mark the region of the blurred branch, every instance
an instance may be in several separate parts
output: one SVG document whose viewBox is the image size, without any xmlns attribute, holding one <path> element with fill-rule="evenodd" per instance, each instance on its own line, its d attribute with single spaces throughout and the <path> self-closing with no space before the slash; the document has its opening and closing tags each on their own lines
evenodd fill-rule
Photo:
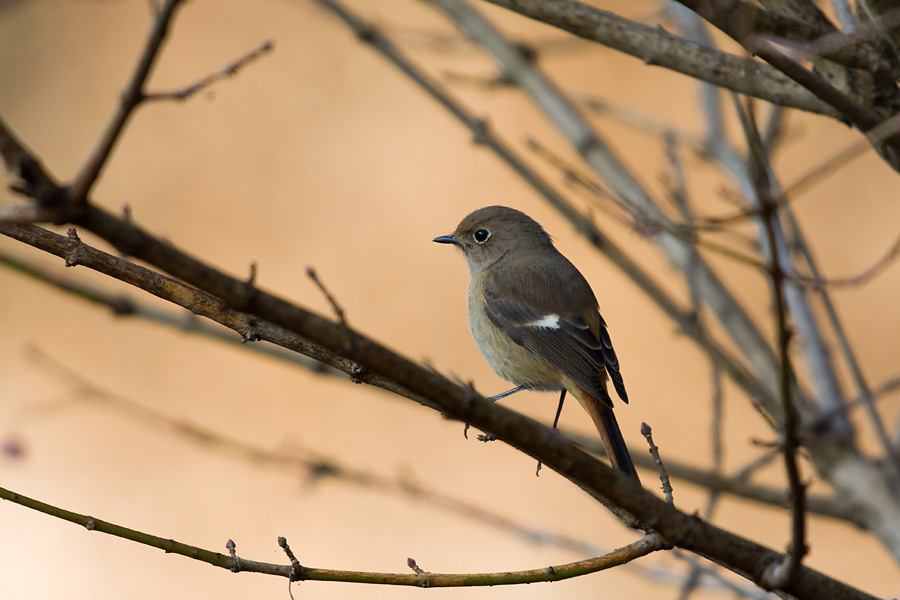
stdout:
<svg viewBox="0 0 900 600">
<path fill-rule="evenodd" d="M 703 298 L 750 363 L 768 391 L 759 398 L 767 404 L 773 414 L 777 414 L 777 392 L 772 382 L 777 372 L 775 354 L 746 311 L 718 276 L 698 254 L 692 244 L 672 232 L 674 226 L 639 182 L 572 104 L 537 66 L 477 11 L 467 3 L 459 0 L 430 0 L 469 38 L 483 45 L 507 76 L 521 88 L 582 157 L 585 162 L 612 190 L 626 201 L 635 220 L 664 224 L 654 240 L 673 265 L 681 271 L 695 265 L 699 290 Z"/>
<path fill-rule="evenodd" d="M 247 344 L 248 339 L 240 335 L 236 336 L 221 327 L 216 326 L 188 311 L 177 313 L 172 311 L 156 309 L 148 304 L 122 294 L 117 294 L 101 288 L 92 286 L 78 279 L 61 276 L 58 269 L 46 268 L 34 262 L 17 257 L 0 249 L 0 264 L 32 279 L 41 282 L 96 306 L 107 307 L 116 317 L 133 317 L 167 327 L 186 334 L 196 335 L 235 346 L 241 346 L 248 351 L 275 358 L 304 368 L 318 374 L 344 377 L 344 373 L 323 363 L 281 346 L 272 344 Z"/>
<path fill-rule="evenodd" d="M 339 323 L 335 323 L 256 287 L 253 281 L 239 280 L 186 253 L 125 219 L 117 218 L 89 202 L 86 195 L 97 174 L 87 177 L 87 188 L 73 197 L 84 205 L 69 221 L 109 241 L 120 251 L 168 272 L 172 279 L 82 243 L 73 228 L 67 236 L 60 236 L 31 225 L 0 224 L 1 233 L 64 258 L 68 266 L 83 265 L 117 278 L 235 328 L 248 339 L 275 338 L 289 332 L 286 343 L 296 343 L 302 352 L 315 353 L 363 381 L 379 381 L 400 393 L 441 411 L 447 417 L 467 422 L 503 440 L 552 468 L 632 524 L 659 533 L 667 544 L 676 545 L 714 561 L 751 581 L 762 583 L 759 577 L 776 552 L 675 509 L 533 420 L 487 402 L 471 389 L 456 384 Z M 869 596 L 802 565 L 795 578 L 785 582 L 782 590 L 799 598 L 861 598 Z M 317 571 L 297 566 L 287 567 L 289 577 L 352 580 L 357 574 Z M 50 513 L 103 531 L 116 526 L 49 506 Z M 153 544 L 171 551 L 197 553 L 197 548 L 173 547 L 174 542 L 152 538 Z M 4 497 L 40 509 L 49 507 L 9 492 Z M 227 563 L 234 571 L 247 567 L 234 554 Z M 410 585 L 432 584 L 431 575 L 417 575 Z M 591 151 L 603 150 L 595 138 Z M 111 136 L 110 147 L 118 136 L 118 131 Z M 98 161 L 102 167 L 109 150 Z M 484 584 L 498 583 L 494 577 Z M 583 562 L 575 568 L 588 569 Z M 154 45 L 152 39 L 144 54 Z"/>
<path fill-rule="evenodd" d="M 886 116 L 871 106 L 862 103 L 850 95 L 838 89 L 779 50 L 756 30 L 754 20 L 762 9 L 741 0 L 677 0 L 682 4 L 689 7 L 740 44 L 749 52 L 765 61 L 833 107 L 842 116 L 865 134 L 880 125 Z M 900 170 L 900 135 L 893 135 L 884 140 L 882 156 L 895 170 Z"/>
<path fill-rule="evenodd" d="M 82 242 L 72 228 L 68 237 L 52 233 L 33 225 L 0 224 L 0 234 L 4 235 L 64 258 L 67 266 L 84 265 L 187 309 L 195 315 L 212 320 L 238 333 L 244 342 L 267 341 L 314 359 L 346 374 L 356 381 L 362 381 L 423 403 L 427 401 L 377 374 L 367 372 L 358 364 L 290 331 L 245 312 L 230 309 L 222 300 L 191 286 L 123 259 L 93 248 Z"/>
<path fill-rule="evenodd" d="M 385 491 L 402 493 L 454 511 L 536 543 L 549 544 L 583 554 L 595 554 L 595 547 L 582 541 L 515 523 L 505 515 L 493 512 L 464 500 L 424 488 L 408 476 L 390 478 L 345 466 L 332 457 L 325 457 L 291 443 L 280 449 L 265 449 L 184 420 L 175 418 L 103 389 L 36 348 L 32 356 L 64 378 L 82 398 L 115 408 L 143 423 L 161 427 L 185 439 L 254 463 L 305 471 L 310 480 L 329 478 Z M 747 482 L 744 471 L 729 477 L 670 459 L 666 461 L 667 470 L 678 479 L 710 490 L 780 508 L 786 507 L 786 495 L 783 489 Z M 863 528 L 858 508 L 844 503 L 839 497 L 812 495 L 807 499 L 810 514 L 841 520 Z M 565 436 L 595 455 L 606 455 L 603 446 L 596 438 L 565 431 Z M 636 453 L 634 459 L 638 467 L 656 469 L 655 457 L 644 453 Z"/>
<path fill-rule="evenodd" d="M 742 576 L 759 583 L 751 573 L 761 573 L 760 566 L 769 560 L 775 551 L 715 527 L 660 500 L 616 471 L 594 459 L 548 428 L 528 418 L 486 401 L 472 390 L 459 386 L 337 323 L 331 322 L 260 290 L 248 291 L 244 283 L 206 267 L 207 278 L 202 285 L 222 299 L 204 298 L 186 284 L 157 275 L 144 268 L 89 247 L 71 234 L 67 237 L 45 231 L 35 226 L 0 224 L 0 232 L 65 258 L 68 264 L 87 266 L 136 285 L 149 287 L 152 293 L 185 303 L 200 314 L 215 315 L 217 311 L 229 309 L 229 313 L 252 304 L 254 314 L 261 320 L 281 325 L 375 374 L 392 381 L 400 388 L 421 396 L 447 416 L 488 431 L 558 472 L 618 514 L 633 516 L 642 528 L 651 528 L 662 536 L 666 544 L 675 545 L 709 558 Z M 868 598 L 872 597 L 803 566 L 796 579 L 785 583 L 783 590 L 800 598 L 822 598 L 824 588 L 833 598 Z M 187 256 L 182 261 L 168 265 L 173 271 L 189 275 L 196 267 Z M 168 244 L 167 255 L 173 259 L 178 250 Z M 69 513 L 77 523 L 90 518 Z M 145 243 L 154 245 L 162 242 L 148 238 Z M 483 584 L 498 583 L 492 579 Z"/>
<path fill-rule="evenodd" d="M 274 49 L 274 41 L 266 40 L 258 47 L 235 60 L 219 70 L 179 90 L 164 92 L 143 93 L 143 101 L 150 101 L 170 100 L 183 101 L 221 80 L 232 77 L 238 73 L 242 68 Z"/>
<path fill-rule="evenodd" d="M 749 149 L 750 170 L 760 205 L 767 208 L 760 217 L 764 224 L 770 267 L 771 286 L 775 300 L 776 319 L 780 366 L 780 386 L 784 417 L 782 447 L 790 493 L 792 522 L 791 541 L 784 559 L 774 563 L 766 569 L 763 579 L 773 588 L 792 580 L 796 575 L 808 550 L 806 542 L 806 485 L 802 482 L 797 457 L 800 446 L 800 422 L 793 395 L 793 371 L 789 353 L 789 349 L 792 332 L 788 323 L 789 313 L 787 283 L 784 279 L 781 254 L 784 242 L 777 225 L 778 214 L 771 193 L 771 184 L 768 174 L 771 170 L 753 117 L 752 106 L 747 106 L 742 122 Z"/>
<path fill-rule="evenodd" d="M 65 202 L 65 191 L 49 176 L 36 156 L 20 141 L 0 117 L 0 156 L 3 160 L 6 170 L 14 179 L 10 187 L 14 191 L 37 202 L 31 205 L 0 205 L 0 222 L 27 222 L 33 220 L 29 217 L 42 217 L 40 221 L 56 221 L 59 205 Z"/>
<path fill-rule="evenodd" d="M 146 98 L 143 89 L 152 68 L 159 54 L 175 12 L 183 0 L 166 0 L 163 5 L 156 10 L 155 19 L 147 42 L 133 74 L 124 91 L 115 113 L 94 150 L 69 186 L 67 192 L 70 209 L 78 209 L 86 203 L 89 192 L 99 176 L 134 109 Z"/>
<path fill-rule="evenodd" d="M 788 506 L 786 489 L 748 482 L 744 473 L 739 472 L 731 476 L 723 475 L 682 462 L 666 459 L 666 467 L 670 477 L 702 488 L 771 506 L 781 508 Z M 836 495 L 825 496 L 816 494 L 807 498 L 807 509 L 810 514 L 841 520 L 861 528 L 867 528 L 860 507 Z M 590 437 L 569 431 L 563 431 L 565 436 L 592 453 L 603 455 L 602 447 L 598 441 Z M 655 469 L 655 462 L 649 454 L 635 452 L 634 461 L 637 466 L 644 469 Z M 766 455 L 766 463 L 771 462 L 771 457 Z"/>
<path fill-rule="evenodd" d="M 488 0 L 489 2 L 567 31 L 577 36 L 597 42 L 635 57 L 647 64 L 659 66 L 690 76 L 739 93 L 755 96 L 773 103 L 836 117 L 839 113 L 772 67 L 754 60 L 721 52 L 696 44 L 667 32 L 660 28 L 640 24 L 575 0 Z"/>
<path fill-rule="evenodd" d="M 594 221 L 581 213 L 533 170 L 493 133 L 485 120 L 476 117 L 433 82 L 407 58 L 373 25 L 361 19 L 342 4 L 331 0 L 316 0 L 320 5 L 336 14 L 357 36 L 360 41 L 369 45 L 402 71 L 472 132 L 475 144 L 485 145 L 571 223 L 577 232 L 621 270 L 678 325 L 680 332 L 692 339 L 740 386 L 751 396 L 769 399 L 773 406 L 777 401 L 774 387 L 767 385 L 761 377 L 755 375 L 696 323 L 691 313 L 683 309 L 670 293 L 620 247 L 613 242 Z"/>
</svg>

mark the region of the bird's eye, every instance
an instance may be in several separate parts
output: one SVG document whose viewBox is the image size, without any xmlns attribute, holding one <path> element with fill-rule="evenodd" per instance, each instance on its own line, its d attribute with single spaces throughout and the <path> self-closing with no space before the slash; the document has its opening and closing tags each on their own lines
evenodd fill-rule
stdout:
<svg viewBox="0 0 900 600">
<path fill-rule="evenodd" d="M 475 232 L 473 236 L 475 241 L 480 244 L 484 244 L 489 238 L 492 233 L 488 230 L 484 229 L 480 229 Z"/>
</svg>

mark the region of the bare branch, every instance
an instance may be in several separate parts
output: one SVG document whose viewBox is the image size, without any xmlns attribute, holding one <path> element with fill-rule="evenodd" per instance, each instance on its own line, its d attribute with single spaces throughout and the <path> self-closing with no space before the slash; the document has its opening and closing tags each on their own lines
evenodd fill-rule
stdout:
<svg viewBox="0 0 900 600">
<path fill-rule="evenodd" d="M 274 41 L 266 40 L 259 46 L 215 72 L 179 90 L 163 92 L 144 93 L 143 101 L 153 101 L 168 100 L 183 101 L 221 80 L 235 76 L 242 68 L 274 49 Z"/>
<path fill-rule="evenodd" d="M 777 370 L 774 352 L 746 311 L 717 275 L 701 257 L 696 256 L 696 249 L 679 235 L 674 234 L 672 224 L 628 168 L 624 165 L 567 98 L 563 96 L 540 69 L 487 20 L 467 3 L 457 0 L 431 0 L 470 38 L 484 46 L 507 75 L 524 91 L 581 155 L 590 168 L 617 194 L 626 200 L 635 219 L 665 225 L 655 241 L 674 265 L 682 270 L 696 264 L 697 279 L 703 298 L 731 336 L 740 346 L 766 387 L 766 394 L 760 397 L 774 409 L 777 404 L 777 394 L 771 382 Z"/>
<path fill-rule="evenodd" d="M 133 74 L 123 93 L 115 113 L 94 150 L 80 170 L 68 189 L 68 200 L 74 209 L 86 203 L 90 190 L 98 178 L 134 109 L 144 100 L 144 86 L 152 68 L 158 57 L 175 12 L 183 0 L 167 0 L 156 12 L 155 20 L 147 42 Z"/>
<path fill-rule="evenodd" d="M 314 268 L 310 266 L 306 270 L 307 275 L 320 290 L 327 300 L 338 318 L 339 322 L 345 326 L 347 326 L 346 314 L 344 310 L 331 293 L 324 285 L 318 276 Z"/>
<path fill-rule="evenodd" d="M 636 57 L 648 64 L 661 66 L 739 93 L 755 96 L 773 103 L 816 113 L 838 116 L 838 112 L 773 68 L 752 59 L 730 55 L 683 39 L 657 28 L 636 23 L 584 3 L 572 0 L 487 0 L 492 3 L 509 9 Z"/>
<path fill-rule="evenodd" d="M 428 405 L 439 407 L 443 414 L 491 433 L 558 472 L 605 505 L 616 508 L 617 514 L 631 515 L 646 528 L 652 527 L 666 542 L 700 554 L 745 577 L 760 573 L 773 554 L 772 550 L 718 528 L 678 510 L 637 486 L 633 481 L 588 455 L 548 428 L 528 418 L 486 401 L 469 388 L 462 387 L 350 330 L 258 289 L 252 297 L 253 311 L 260 319 L 280 325 L 333 352 L 343 352 L 345 358 L 423 398 Z M 34 225 L 0 225 L 0 232 L 35 245 L 75 263 L 139 282 L 148 276 L 135 265 L 123 265 L 121 259 L 94 249 L 75 239 L 46 232 Z M 174 280 L 153 278 L 153 294 L 168 294 L 207 314 L 218 302 L 234 311 L 249 304 L 245 285 L 206 266 L 202 285 L 223 300 L 214 299 L 212 307 L 204 306 L 188 286 Z M 827 586 L 833 598 L 868 598 L 872 597 L 802 566 L 797 577 L 785 583 L 783 590 L 800 598 L 821 598 L 823 586 Z M 170 264 L 173 271 L 189 275 L 196 269 L 188 265 Z M 497 583 L 494 578 L 484 584 Z"/>
<path fill-rule="evenodd" d="M 283 346 L 272 344 L 245 344 L 246 340 L 242 335 L 236 336 L 225 329 L 200 318 L 188 311 L 178 312 L 160 310 L 143 302 L 122 294 L 116 294 L 104 289 L 92 286 L 78 279 L 61 276 L 57 269 L 50 269 L 0 250 L 0 264 L 28 277 L 41 282 L 94 305 L 107 308 L 116 316 L 142 319 L 177 331 L 184 334 L 196 335 L 230 345 L 241 345 L 251 352 L 271 357 L 306 369 L 317 374 L 345 377 L 344 373 L 323 363 L 288 349 L 287 344 Z"/>
<path fill-rule="evenodd" d="M 461 587 L 507 585 L 557 581 L 594 573 L 614 567 L 666 548 L 665 542 L 658 535 L 650 534 L 630 544 L 603 556 L 561 565 L 514 572 L 449 574 L 439 573 L 427 573 L 424 578 L 416 574 L 383 573 L 316 568 L 300 565 L 292 555 L 290 566 L 249 560 L 237 556 L 234 542 L 227 543 L 228 555 L 186 544 L 125 527 L 87 515 L 80 514 L 27 497 L 0 487 L 0 498 L 57 518 L 81 525 L 89 531 L 97 531 L 163 550 L 167 553 L 180 555 L 234 572 L 250 572 L 284 577 L 292 581 L 330 581 L 424 587 Z M 279 537 L 279 545 L 286 550 L 286 540 L 283 545 Z"/>
<path fill-rule="evenodd" d="M 0 233 L 64 258 L 70 266 L 81 264 L 97 270 L 187 309 L 196 315 L 210 319 L 235 331 L 245 340 L 264 340 L 303 354 L 345 373 L 357 381 L 363 381 L 392 392 L 413 399 L 418 398 L 405 388 L 364 369 L 360 365 L 284 328 L 241 311 L 231 309 L 217 297 L 118 257 L 92 248 L 75 237 L 60 236 L 32 225 L 0 224 Z M 239 283 L 245 294 L 247 290 L 243 283 Z M 427 402 L 423 397 L 416 401 Z"/>
<path fill-rule="evenodd" d="M 360 41 L 369 44 L 403 72 L 472 131 L 475 142 L 486 146 L 508 165 L 530 186 L 571 222 L 576 231 L 629 277 L 677 324 L 681 332 L 695 341 L 739 385 L 751 396 L 765 398 L 774 405 L 778 401 L 774 386 L 766 385 L 764 378 L 753 373 L 741 364 L 734 356 L 696 324 L 691 313 L 682 309 L 677 301 L 635 260 L 619 246 L 591 219 L 581 213 L 523 161 L 491 131 L 487 122 L 476 117 L 433 82 L 395 47 L 375 26 L 362 20 L 342 4 L 333 0 L 317 0 L 319 4 L 333 12 L 356 33 Z"/>
<path fill-rule="evenodd" d="M 753 18 L 745 13 L 761 10 L 741 0 L 678 0 L 683 4 L 692 9 L 743 46 L 752 54 L 761 58 L 833 107 L 863 133 L 867 133 L 882 123 L 886 117 L 871 107 L 863 104 L 835 87 L 776 48 L 772 43 L 760 36 L 754 28 Z M 894 135 L 887 138 L 881 147 L 884 158 L 895 170 L 900 169 L 900 135 Z"/>
<path fill-rule="evenodd" d="M 0 153 L 7 171 L 17 180 L 11 186 L 14 191 L 37 201 L 38 205 L 34 215 L 50 217 L 42 220 L 55 220 L 59 217 L 58 210 L 64 199 L 64 193 L 56 182 L 52 179 L 32 152 L 15 136 L 2 119 L 0 119 Z M 8 208 L 10 218 L 2 221 L 20 222 L 26 208 L 16 206 L 16 208 Z"/>
<path fill-rule="evenodd" d="M 769 176 L 770 168 L 753 118 L 752 107 L 747 107 L 742 122 L 750 151 L 750 167 L 760 204 L 769 209 L 761 217 L 765 227 L 770 266 L 771 282 L 775 303 L 780 365 L 780 387 L 784 418 L 783 451 L 790 492 L 792 521 L 791 542 L 784 560 L 777 561 L 767 568 L 762 580 L 774 588 L 796 577 L 804 556 L 809 552 L 806 543 L 805 485 L 802 481 L 796 456 L 800 447 L 800 420 L 794 404 L 792 379 L 793 373 L 789 353 L 789 346 L 792 333 L 788 324 L 789 314 L 786 285 L 783 275 L 781 254 L 782 250 L 776 223 L 778 217 L 772 198 Z"/>
</svg>

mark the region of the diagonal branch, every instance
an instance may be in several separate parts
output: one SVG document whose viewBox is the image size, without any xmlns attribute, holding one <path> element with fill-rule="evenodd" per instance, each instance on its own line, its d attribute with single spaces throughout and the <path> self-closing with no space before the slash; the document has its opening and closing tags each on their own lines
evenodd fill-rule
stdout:
<svg viewBox="0 0 900 600">
<path fill-rule="evenodd" d="M 680 3 L 690 8 L 742 45 L 748 52 L 764 60 L 774 67 L 830 105 L 862 132 L 867 133 L 881 124 L 885 119 L 877 110 L 861 103 L 835 87 L 776 48 L 774 44 L 760 36 L 753 26 L 753 21 L 734 19 L 735 7 L 746 7 L 750 10 L 757 8 L 738 0 L 679 0 Z M 900 169 L 900 135 L 895 134 L 887 138 L 880 148 L 885 159 L 895 170 Z"/>
<path fill-rule="evenodd" d="M 425 91 L 472 132 L 475 143 L 483 145 L 493 152 L 552 206 L 561 213 L 586 240 L 624 273 L 677 324 L 681 332 L 693 340 L 740 386 L 752 397 L 768 397 L 772 404 L 778 402 L 774 387 L 766 385 L 761 378 L 749 370 L 697 323 L 690 311 L 684 310 L 674 298 L 633 258 L 619 246 L 591 219 L 579 212 L 573 205 L 532 169 L 505 143 L 492 130 L 486 120 L 477 117 L 442 89 L 415 65 L 372 24 L 364 21 L 338 2 L 331 0 L 317 0 L 319 4 L 336 14 L 363 41 L 379 52 Z"/>
<path fill-rule="evenodd" d="M 141 319 L 182 333 L 241 347 L 249 351 L 274 358 L 306 369 L 317 374 L 344 377 L 343 373 L 323 363 L 279 345 L 275 339 L 268 340 L 274 344 L 246 344 L 250 339 L 244 335 L 250 329 L 236 330 L 239 335 L 235 335 L 223 328 L 201 319 L 189 311 L 165 311 L 128 296 L 114 293 L 97 286 L 93 286 L 79 279 L 60 276 L 58 271 L 0 250 L 0 264 L 20 274 L 43 283 L 93 305 L 109 309 L 114 316 Z M 213 320 L 224 325 L 228 322 L 223 318 Z"/>
<path fill-rule="evenodd" d="M 657 65 L 736 92 L 756 97 L 780 105 L 835 117 L 840 114 L 830 106 L 771 66 L 754 60 L 725 53 L 689 41 L 658 28 L 640 24 L 576 0 L 486 0 L 489 2 L 633 56 L 651 65 Z"/>
<path fill-rule="evenodd" d="M 270 51 L 274 48 L 274 41 L 266 40 L 261 45 L 216 71 L 183 88 L 166 92 L 155 92 L 143 94 L 143 100 L 148 102 L 166 100 L 184 101 L 221 80 L 235 76 L 241 69 Z"/>
<path fill-rule="evenodd" d="M 761 380 L 766 384 L 768 393 L 761 397 L 772 414 L 779 414 L 776 388 L 772 383 L 777 372 L 777 363 L 773 351 L 746 311 L 718 276 L 690 243 L 674 233 L 674 226 L 639 182 L 572 104 L 552 83 L 540 69 L 486 19 L 466 2 L 455 0 L 431 0 L 458 26 L 465 35 L 489 51 L 505 74 L 524 91 L 581 155 L 590 168 L 608 184 L 610 188 L 627 202 L 634 218 L 640 222 L 649 219 L 651 223 L 661 223 L 665 226 L 658 234 L 656 242 L 673 265 L 680 270 L 695 269 L 699 292 L 732 338 L 737 341 Z"/>
<path fill-rule="evenodd" d="M 98 178 L 133 111 L 144 99 L 144 87 L 164 41 L 175 12 L 183 0 L 167 0 L 156 12 L 155 20 L 147 42 L 133 74 L 121 98 L 115 113 L 95 148 L 68 189 L 68 199 L 73 209 L 85 205 L 90 190 Z"/>
<path fill-rule="evenodd" d="M 466 422 L 503 440 L 556 471 L 616 513 L 634 521 L 640 528 L 654 530 L 669 544 L 697 553 L 760 585 L 759 577 L 777 552 L 682 512 L 642 489 L 631 480 L 592 457 L 542 424 L 498 405 L 487 402 L 470 388 L 462 387 L 338 323 L 332 322 L 261 290 L 247 290 L 246 284 L 206 266 L 206 281 L 189 281 L 220 297 L 214 299 L 233 311 L 251 309 L 255 319 L 279 325 L 359 366 L 362 373 L 373 373 L 424 399 L 423 404 L 436 407 L 447 417 Z M 32 225 L 0 224 L 0 232 L 66 259 L 67 264 L 88 266 L 102 272 L 116 272 L 124 279 L 141 277 L 146 269 L 90 247 L 77 239 L 73 231 L 68 237 L 51 233 Z M 802 565 L 796 577 L 778 588 L 801 599 L 810 598 L 859 599 L 872 597 Z M 156 295 L 170 294 L 176 299 L 189 300 L 193 297 L 190 286 L 168 278 L 153 280 L 152 291 Z M 170 265 L 180 275 L 191 275 L 198 265 L 185 269 Z M 208 307 L 200 303 L 191 305 L 201 311 Z"/>
<path fill-rule="evenodd" d="M 46 171 L 40 161 L 25 146 L 8 127 L 0 117 L 0 155 L 9 174 L 15 179 L 11 186 L 12 190 L 37 202 L 37 206 L 29 205 L 5 205 L 0 208 L 0 221 L 11 222 L 22 222 L 34 220 L 26 217 L 24 213 L 31 212 L 27 217 L 36 216 L 46 217 L 46 220 L 55 221 L 58 215 L 58 207 L 65 202 L 65 192 Z"/>
</svg>

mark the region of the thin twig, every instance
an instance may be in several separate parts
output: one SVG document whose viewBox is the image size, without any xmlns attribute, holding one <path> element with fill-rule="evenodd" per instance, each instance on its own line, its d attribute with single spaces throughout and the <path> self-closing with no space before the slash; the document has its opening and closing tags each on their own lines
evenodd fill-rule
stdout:
<svg viewBox="0 0 900 600">
<path fill-rule="evenodd" d="M 45 170 L 39 159 L 19 140 L 2 119 L 0 119 L 0 156 L 3 160 L 6 171 L 16 179 L 10 186 L 13 191 L 36 200 L 40 210 L 51 210 L 50 220 L 57 221 L 59 217 L 59 210 L 64 201 L 64 191 Z M 13 213 L 21 209 L 8 209 Z M 8 219 L 13 222 L 18 219 Z"/>
<path fill-rule="evenodd" d="M 665 465 L 660 456 L 658 447 L 655 444 L 652 437 L 652 428 L 646 423 L 642 423 L 641 429 L 641 433 L 647 441 L 650 453 L 658 470 L 662 488 L 667 504 L 674 504 L 673 489 Z"/>
<path fill-rule="evenodd" d="M 745 2 L 737 2 L 730 0 L 677 0 L 695 11 L 743 46 L 752 54 L 762 59 L 833 107 L 863 133 L 867 133 L 881 124 L 885 120 L 874 108 L 863 104 L 835 87 L 811 70 L 807 69 L 778 49 L 775 45 L 746 26 L 750 15 L 743 19 L 737 17 L 736 5 L 749 11 L 760 11 L 758 7 Z M 884 140 L 882 147 L 885 160 L 895 169 L 900 168 L 900 135 L 895 134 Z"/>
<path fill-rule="evenodd" d="M 586 163 L 613 191 L 625 200 L 635 218 L 639 220 L 646 214 L 652 216 L 652 222 L 671 223 L 632 172 L 597 133 L 569 99 L 565 97 L 541 69 L 477 10 L 464 0 L 427 0 L 437 7 L 468 37 L 484 46 L 507 76 L 513 79 L 583 158 Z M 696 259 L 698 275 L 704 295 L 704 300 L 738 345 L 745 350 L 745 355 L 766 386 L 766 393 L 759 396 L 773 407 L 777 402 L 777 391 L 770 381 L 777 372 L 777 360 L 770 345 L 745 309 L 712 268 L 701 257 Z M 697 249 L 664 227 L 654 239 L 675 267 L 684 270 L 693 259 Z"/>
<path fill-rule="evenodd" d="M 138 63 L 123 93 L 114 115 L 101 137 L 97 145 L 68 188 L 68 198 L 73 207 L 85 205 L 90 190 L 98 178 L 107 161 L 125 126 L 135 109 L 144 99 L 144 86 L 155 63 L 158 58 L 176 9 L 182 4 L 183 0 L 168 0 L 157 10 L 153 26 Z"/>
<path fill-rule="evenodd" d="M 738 93 L 754 96 L 769 102 L 812 112 L 838 116 L 838 112 L 771 66 L 742 56 L 737 56 L 700 45 L 672 34 L 657 26 L 643 25 L 578 0 L 487 0 L 495 4 L 635 57 L 648 64 L 660 66 Z"/>
<path fill-rule="evenodd" d="M 189 334 L 231 345 L 244 345 L 245 338 L 236 335 L 224 328 L 199 318 L 189 311 L 179 312 L 161 309 L 123 294 L 114 293 L 103 288 L 90 285 L 79 278 L 72 278 L 61 275 L 59 268 L 49 268 L 0 250 L 0 264 L 16 272 L 99 307 L 106 307 L 116 316 L 140 319 L 165 327 L 183 334 Z M 345 374 L 323 363 L 276 344 L 252 344 L 246 347 L 251 352 L 271 357 L 309 370 L 314 373 L 345 378 Z"/>
<path fill-rule="evenodd" d="M 0 222 L 17 223 L 52 222 L 58 219 L 60 214 L 59 209 L 43 207 L 35 203 L 21 204 L 4 204 L 0 205 Z"/>
<path fill-rule="evenodd" d="M 687 182 L 679 152 L 678 144 L 674 135 L 666 134 L 664 138 L 665 152 L 670 167 L 671 183 L 669 195 L 680 214 L 683 222 L 689 227 L 694 223 L 694 212 L 689 201 Z M 720 371 L 714 362 L 710 361 L 713 381 L 711 432 L 713 465 L 711 471 L 721 476 L 722 466 L 722 405 Z M 688 600 L 694 591 L 699 588 L 705 571 L 698 557 L 691 556 L 686 558 L 690 568 L 682 584 L 679 595 L 679 600 Z M 691 303 L 698 323 L 703 323 L 703 307 L 697 281 L 695 268 L 689 268 L 684 274 L 689 288 Z M 708 520 L 712 520 L 712 516 L 720 494 L 718 490 L 711 488 L 708 493 L 707 501 L 703 516 Z M 671 6 L 678 10 L 677 4 Z"/>
<path fill-rule="evenodd" d="M 495 434 L 514 447 L 524 450 L 586 491 L 597 501 L 624 515 L 638 515 L 665 539 L 670 536 L 680 547 L 709 557 L 746 578 L 773 550 L 697 519 L 656 498 L 616 471 L 594 459 L 548 428 L 528 418 L 486 401 L 468 388 L 460 386 L 404 357 L 345 327 L 260 290 L 254 297 L 257 318 L 283 327 L 331 351 L 348 353 L 344 358 L 361 364 L 365 369 L 394 382 L 409 395 L 421 397 L 424 404 L 437 407 L 447 416 Z M 65 237 L 45 232 L 46 250 L 101 271 L 109 271 L 118 258 L 98 251 Z M 801 598 L 821 597 L 823 586 L 838 590 L 849 598 L 872 598 L 854 589 L 804 566 L 795 580 L 786 583 L 784 590 Z M 202 284 L 233 311 L 246 303 L 244 284 L 208 268 Z M 0 224 L 0 231 L 8 235 L 22 233 L 21 239 L 39 243 L 36 226 Z M 161 293 L 160 286 L 190 293 L 186 286 L 171 279 L 165 286 L 153 285 L 152 292 Z M 499 580 L 492 576 L 483 580 L 485 585 L 530 580 L 525 574 L 514 581 Z M 192 282 L 197 276 L 186 272 L 183 267 L 173 269 Z M 334 572 L 322 571 L 322 578 L 334 578 Z M 577 566 L 581 571 L 592 564 Z"/>
<path fill-rule="evenodd" d="M 57 518 L 81 525 L 90 531 L 97 531 L 163 550 L 167 553 L 180 555 L 235 572 L 251 572 L 284 577 L 291 581 L 305 580 L 332 581 L 389 585 L 422 586 L 421 578 L 417 574 L 385 573 L 328 569 L 253 561 L 232 556 L 231 547 L 228 555 L 175 541 L 74 512 L 33 499 L 0 487 L 0 498 Z M 460 587 L 506 585 L 558 581 L 606 570 L 666 548 L 665 542 L 656 534 L 650 534 L 630 544 L 600 557 L 561 565 L 514 572 L 449 574 L 439 573 L 427 573 L 428 587 Z"/>
<path fill-rule="evenodd" d="M 289 597 L 294 600 L 294 598 L 290 584 L 302 578 L 302 567 L 290 547 L 285 537 L 279 536 L 277 540 L 278 545 L 282 548 L 290 560 L 291 568 L 291 575 L 288 582 L 288 587 Z"/>
<path fill-rule="evenodd" d="M 881 143 L 890 136 L 900 132 L 900 113 L 882 122 L 879 126 L 868 132 L 866 138 L 854 141 L 828 158 L 810 168 L 791 183 L 785 186 L 775 198 L 776 206 L 780 209 L 787 206 L 805 190 L 864 153 L 871 150 L 872 146 Z M 758 206 L 747 206 L 736 212 L 724 215 L 698 217 L 696 225 L 698 229 L 712 229 L 742 221 L 749 218 L 758 217 L 762 209 Z"/>
<path fill-rule="evenodd" d="M 807 554 L 806 537 L 805 485 L 802 481 L 796 454 L 800 447 L 799 418 L 792 396 L 792 370 L 789 353 L 789 346 L 792 333 L 788 323 L 788 306 L 784 288 L 785 284 L 774 223 L 778 216 L 777 209 L 772 201 L 768 176 L 769 170 L 760 138 L 753 119 L 752 107 L 747 108 L 743 124 L 750 151 L 750 167 L 761 204 L 770 208 L 762 215 L 771 264 L 770 273 L 775 304 L 780 364 L 780 386 L 782 398 L 783 422 L 784 430 L 782 448 L 791 496 L 792 510 L 791 542 L 784 560 L 775 563 L 767 568 L 762 580 L 772 588 L 776 588 L 795 578 L 801 565 L 803 557 Z"/>
<path fill-rule="evenodd" d="M 341 324 L 345 326 L 348 325 L 345 312 L 341 306 L 319 278 L 314 268 L 310 266 L 305 270 L 307 275 L 319 289 L 325 297 L 331 306 Z"/>
<path fill-rule="evenodd" d="M 584 238 L 621 270 L 677 324 L 681 333 L 692 339 L 740 386 L 751 396 L 765 398 L 773 404 L 777 402 L 776 390 L 744 366 L 721 345 L 695 325 L 691 313 L 682 309 L 679 302 L 594 222 L 579 211 L 510 149 L 491 129 L 486 121 L 475 116 L 434 82 L 372 24 L 363 20 L 341 3 L 334 0 L 316 0 L 321 5 L 334 13 L 356 34 L 360 41 L 368 44 L 404 73 L 472 132 L 476 143 L 486 146 L 552 206 L 562 214 Z"/>
<path fill-rule="evenodd" d="M 168 100 L 183 101 L 221 80 L 235 76 L 243 67 L 271 51 L 274 47 L 274 41 L 266 40 L 259 46 L 215 72 L 181 89 L 165 92 L 158 92 L 146 93 L 142 96 L 144 101 L 155 101 Z"/>
</svg>

